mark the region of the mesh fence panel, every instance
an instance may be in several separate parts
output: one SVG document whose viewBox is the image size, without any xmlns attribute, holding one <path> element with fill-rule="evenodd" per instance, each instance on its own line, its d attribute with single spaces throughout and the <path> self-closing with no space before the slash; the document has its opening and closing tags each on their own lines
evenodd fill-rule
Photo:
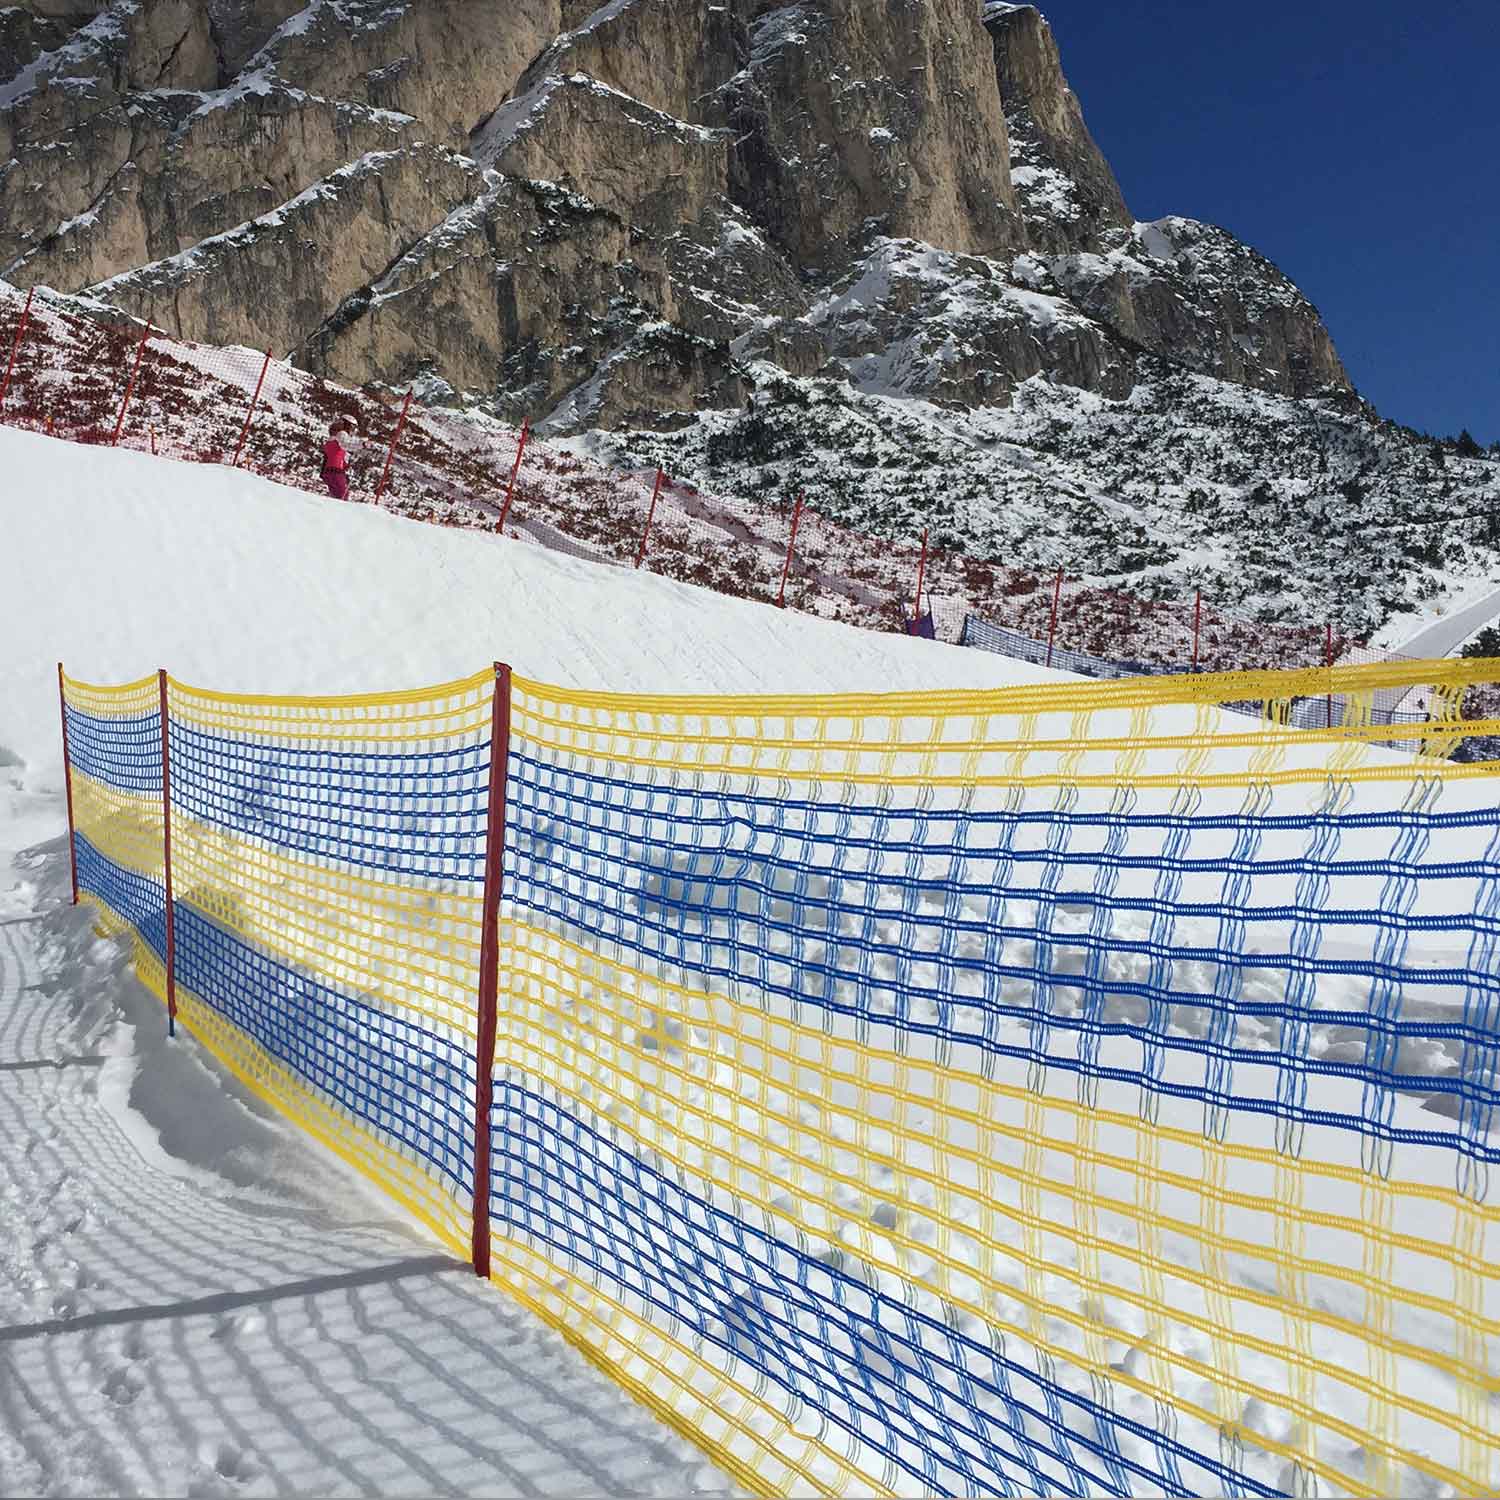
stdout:
<svg viewBox="0 0 1500 1500">
<path fill-rule="evenodd" d="M 431 692 L 355 701 L 243 702 L 174 685 L 170 697 L 179 999 L 185 1023 L 455 1247 L 466 1245 L 473 1170 L 472 1103 L 493 681 L 489 674 Z"/>
<path fill-rule="evenodd" d="M 104 932 L 129 935 L 138 973 L 160 994 L 165 994 L 165 883 L 162 754 L 158 679 L 154 676 L 119 688 L 101 688 L 65 679 L 65 714 L 69 750 L 74 841 L 81 896 L 94 907 Z"/>
<path fill-rule="evenodd" d="M 1496 1455 L 1485 1424 L 1495 1373 L 1494 1283 L 1474 1255 L 1495 1221 L 1485 1201 L 1492 1145 L 1499 827 L 1493 780 L 1448 763 L 1392 757 L 1371 717 L 1379 679 L 1345 679 L 1350 725 L 1295 736 L 1285 728 L 1296 682 L 1252 678 L 898 701 L 641 701 L 518 685 L 511 772 L 495 1115 L 494 1252 L 504 1280 L 611 1363 L 627 1383 L 773 1490 L 930 1493 L 1277 1493 L 1313 1483 L 1358 1493 L 1486 1482 Z M 1259 692 L 1263 724 L 1223 729 L 1214 705 Z M 1453 1040 L 1454 1072 L 1433 1074 L 1422 1049 L 1441 1035 Z M 1453 722 L 1422 725 L 1420 743 L 1439 755 L 1460 731 Z"/>
<path fill-rule="evenodd" d="M 1383 727 L 1418 725 L 1454 712 L 1441 687 L 1408 677 L 1379 690 L 1366 701 L 1327 691 L 1290 700 L 1285 710 L 1287 724 L 1305 729 L 1367 723 Z M 1177 675 L 1191 671 L 1190 659 L 1121 660 L 1089 654 L 968 616 L 957 635 L 959 644 L 1095 679 L 1117 680 L 1146 675 Z M 1327 633 L 1321 653 L 1341 666 L 1407 662 L 1411 659 L 1372 649 Z M 1462 717 L 1475 720 L 1493 717 L 1495 690 L 1485 683 L 1470 684 L 1458 710 Z M 1500 758 L 1500 747 L 1489 736 L 1465 736 L 1455 750 L 1468 760 Z M 1248 700 L 1220 705 L 1230 711 L 1254 717 L 1263 716 L 1263 704 Z M 1285 639 L 1273 642 L 1258 655 L 1274 657 L 1296 633 L 1288 632 Z M 1408 751 L 1421 749 L 1421 741 L 1392 738 L 1390 743 Z M 1311 655 L 1311 632 L 1303 632 L 1308 638 L 1301 648 Z"/>
<path fill-rule="evenodd" d="M 387 1190 L 451 1246 L 467 1249 L 472 1182 L 475 1021 L 493 687 L 490 674 L 447 689 L 361 700 L 237 700 L 172 683 L 169 698 L 177 991 L 180 1019 L 243 1079 Z M 124 691 L 67 686 L 80 882 L 112 928 L 136 930 L 145 982 L 164 996 L 164 905 L 160 721 L 155 678 Z"/>
<path fill-rule="evenodd" d="M 777 1494 L 1484 1493 L 1500 1481 L 1492 1415 L 1500 1378 L 1493 1188 L 1500 1002 L 1500 816 L 1495 768 L 1453 758 L 1468 737 L 1500 734 L 1460 705 L 1494 699 L 1495 663 L 1445 663 L 1144 680 L 898 698 L 649 700 L 515 683 L 508 751 L 491 1119 L 490 1240 L 494 1276 L 751 1488 Z M 464 1247 L 473 1209 L 475 1062 L 493 677 L 368 700 L 244 700 L 170 684 L 175 964 L 181 1020 L 244 1079 L 380 1184 L 454 1248 Z M 110 929 L 132 932 L 142 978 L 164 989 L 160 722 L 154 678 L 117 690 L 65 684 L 80 883 Z M 1420 725 L 1380 725 L 1380 697 L 1424 685 L 1439 707 Z M 1294 704 L 1334 687 L 1342 721 L 1291 730 Z M 1219 713 L 1258 700 L 1259 722 Z"/>
</svg>

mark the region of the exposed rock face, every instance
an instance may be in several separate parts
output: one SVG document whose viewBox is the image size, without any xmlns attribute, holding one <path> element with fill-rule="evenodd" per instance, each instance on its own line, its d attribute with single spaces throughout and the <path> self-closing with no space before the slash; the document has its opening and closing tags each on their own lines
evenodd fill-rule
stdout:
<svg viewBox="0 0 1500 1500">
<path fill-rule="evenodd" d="M 1016 284 L 989 258 L 948 254 L 916 241 L 883 240 L 849 273 L 802 313 L 756 330 L 744 340 L 745 352 L 805 375 L 838 371 L 864 392 L 924 397 L 965 406 L 1004 404 L 1019 384 L 1037 374 L 1116 397 L 1128 394 L 1133 380 L 1135 357 L 1108 330 L 1062 296 Z"/>
<path fill-rule="evenodd" d="M 13 5 L 0 9 L 0 76 L 13 77 L 41 55 L 61 45 L 79 20 L 69 21 L 57 18 L 32 6 Z M 89 19 L 86 13 L 81 19 Z"/>
<path fill-rule="evenodd" d="M 528 112 L 489 139 L 492 147 L 480 157 L 507 176 L 533 181 L 560 180 L 659 244 L 671 237 L 681 224 L 694 222 L 711 203 L 723 200 L 727 186 L 727 144 L 723 133 L 690 124 L 631 99 L 583 74 L 549 77 L 524 97 Z"/>
<path fill-rule="evenodd" d="M 303 9 L 304 0 L 207 0 L 210 27 L 219 53 L 221 83 L 227 83 L 240 71 L 277 27 Z"/>
<path fill-rule="evenodd" d="M 326 311 L 383 273 L 400 250 L 406 224 L 437 219 L 473 197 L 481 185 L 481 176 L 470 161 L 440 148 L 423 146 L 369 154 L 338 170 L 272 214 L 200 243 L 182 254 L 97 284 L 97 295 L 153 318 L 170 332 L 209 343 L 245 342 L 279 351 L 297 347 L 309 328 L 316 327 Z M 289 243 L 303 253 L 288 255 Z"/>
<path fill-rule="evenodd" d="M 945 251 L 1001 254 L 1022 242 L 1010 177 L 1008 136 L 984 34 L 973 0 L 828 0 L 823 4 L 762 5 L 752 27 L 747 65 L 724 93 L 735 145 L 735 198 L 770 231 L 771 238 L 799 263 L 828 267 L 856 249 L 871 226 L 892 237 L 918 237 Z"/>
<path fill-rule="evenodd" d="M 1073 301 L 1128 340 L 1200 372 L 1275 393 L 1296 396 L 1349 387 L 1349 380 L 1316 309 L 1274 266 L 1221 229 L 1178 218 L 1135 226 L 1124 248 L 1102 255 L 1083 253 L 1058 257 L 1050 264 L 1057 281 Z"/>
<path fill-rule="evenodd" d="M 514 92 L 522 96 L 546 78 L 583 74 L 658 111 L 697 125 L 718 122 L 717 91 L 736 73 L 748 45 L 743 5 L 705 5 L 699 0 L 665 0 L 644 4 L 637 0 L 623 6 L 597 5 L 591 0 L 575 0 L 563 6 L 563 31 L 534 60 Z"/>
<path fill-rule="evenodd" d="M 1055 253 L 1100 250 L 1119 237 L 1110 231 L 1129 231 L 1133 222 L 1115 175 L 1089 131 L 1079 101 L 1068 84 L 1052 30 L 1033 5 L 987 4 L 984 22 L 991 36 L 1000 92 L 1011 135 L 1013 175 L 1032 247 Z"/>
<path fill-rule="evenodd" d="M 389 151 L 412 141 L 412 122 L 363 107 L 276 92 L 244 95 L 204 109 L 195 94 L 151 95 L 144 104 L 113 107 L 81 129 L 95 149 L 55 152 L 18 161 L 0 192 L 16 209 L 0 238 L 0 256 L 18 256 L 26 280 L 71 288 L 103 282 L 124 266 L 141 267 L 169 258 L 285 205 L 308 187 L 307 172 L 317 173 L 314 183 L 370 152 Z M 46 228 L 59 198 L 75 211 L 62 225 Z"/>
<path fill-rule="evenodd" d="M 205 10 L 189 0 L 119 0 L 110 7 L 69 8 L 62 19 L 87 19 L 56 48 L 35 53 L 0 88 L 0 119 L 11 154 L 53 148 L 70 132 L 84 130 L 93 116 L 128 97 L 165 89 L 210 87 L 217 81 L 218 65 Z M 69 149 L 90 150 L 90 140 L 85 132 L 68 142 Z"/>
<path fill-rule="evenodd" d="M 1225 379 L 1295 396 L 1348 383 L 1317 313 L 1274 268 L 1223 232 L 1180 219 L 1138 227 L 1067 83 L 1050 29 L 1032 7 L 965 0 L 336 0 L 36 0 L 0 11 L 0 275 L 98 295 L 187 336 L 268 345 L 345 379 L 408 382 L 564 427 L 667 424 L 746 399 L 753 358 L 875 390 L 968 405 L 1003 404 L 1035 376 L 1117 397 L 1131 391 L 1143 352 Z"/>
<path fill-rule="evenodd" d="M 338 4 L 307 4 L 252 61 L 283 84 L 328 98 L 349 100 L 411 116 L 420 123 L 422 137 L 434 143 L 465 149 L 474 124 L 509 95 L 530 62 L 556 35 L 562 23 L 560 0 L 344 0 Z"/>
</svg>

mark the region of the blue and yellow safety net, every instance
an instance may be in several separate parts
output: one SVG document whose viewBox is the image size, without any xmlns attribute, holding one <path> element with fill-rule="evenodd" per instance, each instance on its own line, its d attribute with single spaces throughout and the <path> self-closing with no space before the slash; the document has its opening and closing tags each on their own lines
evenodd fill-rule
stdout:
<svg viewBox="0 0 1500 1500">
<path fill-rule="evenodd" d="M 1459 718 L 1467 689 L 1496 681 L 1496 662 L 1024 687 L 997 693 L 819 699 L 641 698 L 514 684 L 507 766 L 490 1185 L 492 1275 L 753 1490 L 783 1494 L 1489 1494 L 1500 1484 L 1500 1278 L 1494 1269 L 1500 980 L 1500 768 L 1451 758 L 1465 738 L 1500 727 Z M 183 1019 L 222 1059 L 395 1195 L 456 1249 L 467 1244 L 474 1155 L 471 1121 L 493 677 L 425 693 L 355 700 L 248 700 L 170 687 L 178 995 Z M 68 684 L 80 880 L 112 924 L 135 931 L 145 979 L 160 986 L 162 875 L 151 802 L 151 683 L 114 693 Z M 1419 689 L 1433 707 L 1425 724 L 1381 725 Z M 1288 729 L 1299 701 L 1328 698 L 1325 728 Z M 1261 723 L 1220 708 L 1262 703 Z"/>
</svg>

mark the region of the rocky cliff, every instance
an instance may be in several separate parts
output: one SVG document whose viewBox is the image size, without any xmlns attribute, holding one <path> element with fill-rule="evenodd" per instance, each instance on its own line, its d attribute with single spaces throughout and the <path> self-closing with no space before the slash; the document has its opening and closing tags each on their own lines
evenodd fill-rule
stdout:
<svg viewBox="0 0 1500 1500">
<path fill-rule="evenodd" d="M 119 0 L 25 0 L 0 10 L 0 278 L 89 294 L 187 337 L 271 347 L 319 373 L 535 422 L 629 461 L 652 453 L 755 495 L 815 476 L 828 500 L 873 525 L 944 524 L 950 541 L 1013 547 L 1015 559 L 1170 580 L 1209 556 L 1226 591 L 1249 576 L 1251 496 L 1275 495 L 1278 517 L 1333 514 L 1360 494 L 1362 535 L 1385 514 L 1377 477 L 1389 471 L 1448 498 L 1453 471 L 1401 468 L 1375 414 L 1358 401 L 1318 313 L 1284 274 L 1223 230 L 1180 217 L 1138 224 L 1068 82 L 1053 32 L 1035 8 L 992 0 Z M 1055 456 L 1103 435 L 1110 463 L 1057 478 Z M 1444 547 L 1416 534 L 1390 555 L 1438 567 Z M 1319 578 L 1338 574 L 1342 530 L 1319 531 Z M 1207 509 L 1226 518 L 1211 548 L 1185 546 Z M 1129 513 L 1105 544 L 1098 519 L 1112 505 Z M 1388 579 L 1371 611 L 1395 599 Z"/>
<path fill-rule="evenodd" d="M 619 426 L 744 401 L 755 359 L 963 403 L 1003 403 L 1036 374 L 1118 397 L 1132 389 L 1142 349 L 1201 372 L 1296 397 L 1348 384 L 1316 311 L 1269 265 L 1222 232 L 1184 220 L 1138 227 L 1067 83 L 1052 32 L 1034 8 L 974 0 L 608 0 L 112 0 L 30 0 L 0 12 L 0 276 L 97 295 L 191 337 L 272 345 L 340 378 L 400 383 L 425 375 L 429 389 L 566 427 Z"/>
</svg>

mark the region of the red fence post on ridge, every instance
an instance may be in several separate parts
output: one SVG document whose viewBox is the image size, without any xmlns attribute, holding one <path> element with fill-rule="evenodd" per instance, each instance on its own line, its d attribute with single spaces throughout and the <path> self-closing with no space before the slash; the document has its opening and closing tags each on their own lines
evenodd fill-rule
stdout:
<svg viewBox="0 0 1500 1500">
<path fill-rule="evenodd" d="M 659 467 L 657 472 L 656 481 L 646 523 L 635 562 L 636 569 L 640 569 L 643 564 L 658 502 L 665 480 L 664 471 Z"/>
<path fill-rule="evenodd" d="M 145 348 L 152 332 L 152 324 L 148 321 L 140 340 L 113 436 L 112 445 L 117 447 L 122 434 L 127 412 L 135 389 Z"/>
<path fill-rule="evenodd" d="M 386 489 L 395 451 L 405 427 L 413 397 L 413 392 L 409 390 L 405 398 L 400 416 L 388 450 L 386 462 L 374 498 L 374 503 L 379 504 Z"/>
<path fill-rule="evenodd" d="M 67 813 L 68 817 L 70 866 L 72 892 L 72 905 L 78 906 L 79 894 L 76 851 L 76 837 L 67 714 L 63 662 L 58 662 L 58 680 L 61 715 Z"/>
<path fill-rule="evenodd" d="M 1059 568 L 1056 579 L 1049 630 L 1046 664 L 1050 669 L 1053 661 L 1055 643 L 1059 619 L 1060 601 L 1064 577 L 1063 570 Z"/>
<path fill-rule="evenodd" d="M 493 1104 L 493 1071 L 497 1029 L 499 940 L 499 906 L 503 891 L 503 869 L 511 714 L 511 667 L 497 662 L 492 713 L 491 759 L 488 803 L 478 1002 L 474 1131 L 473 1219 L 471 1249 L 475 1275 L 488 1280 L 490 1273 L 490 1204 L 491 1116 Z"/>
<path fill-rule="evenodd" d="M 790 531 L 789 540 L 777 601 L 778 607 L 785 608 L 785 593 L 804 504 L 804 496 L 799 494 L 795 502 Z"/>
<path fill-rule="evenodd" d="M 162 764 L 162 793 L 164 820 L 164 867 L 166 907 L 165 962 L 169 1024 L 169 1034 L 174 1036 L 177 1011 L 175 984 L 175 909 L 172 872 L 170 755 L 168 719 L 168 677 L 165 669 L 158 669 Z"/>
<path fill-rule="evenodd" d="M 34 288 L 28 291 L 27 297 L 13 342 L 3 382 L 0 386 L 0 419 L 2 419 L 6 402 L 19 349 L 28 327 L 34 292 Z"/>
<path fill-rule="evenodd" d="M 249 406 L 236 448 L 231 467 L 238 467 L 262 391 L 272 356 L 268 348 L 265 355 L 262 370 Z"/>
<path fill-rule="evenodd" d="M 1195 609 L 1193 658 L 1192 667 L 1194 672 L 1198 671 L 1201 658 L 1201 638 L 1203 605 L 1201 589 L 1196 592 Z"/>
<path fill-rule="evenodd" d="M 519 441 L 517 454 L 510 478 L 505 499 L 496 529 L 497 533 L 502 534 L 514 500 L 520 470 L 530 434 L 529 416 L 523 420 L 523 426 Z"/>
<path fill-rule="evenodd" d="M 914 627 L 921 619 L 921 604 L 925 581 L 925 574 L 928 557 L 929 528 L 924 528 L 917 580 L 913 620 Z"/>
</svg>

